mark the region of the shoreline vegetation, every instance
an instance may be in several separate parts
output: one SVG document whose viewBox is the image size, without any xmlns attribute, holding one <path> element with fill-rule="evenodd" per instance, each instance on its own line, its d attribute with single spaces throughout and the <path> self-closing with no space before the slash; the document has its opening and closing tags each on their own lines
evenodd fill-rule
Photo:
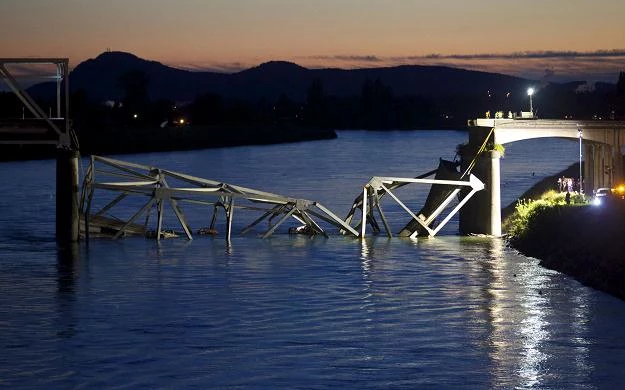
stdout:
<svg viewBox="0 0 625 390">
<path fill-rule="evenodd" d="M 519 202 L 514 202 L 503 209 L 502 214 L 508 244 L 525 255 L 539 259 L 539 265 L 565 274 L 588 286 L 625 300 L 625 241 L 623 237 L 625 214 L 625 201 L 615 200 L 608 202 L 600 207 L 594 207 L 574 196 L 569 206 L 564 200 L 564 194 L 553 191 L 557 178 L 562 176 L 574 177 L 579 170 L 579 163 L 575 163 L 564 170 L 537 183 L 522 195 Z"/>
</svg>

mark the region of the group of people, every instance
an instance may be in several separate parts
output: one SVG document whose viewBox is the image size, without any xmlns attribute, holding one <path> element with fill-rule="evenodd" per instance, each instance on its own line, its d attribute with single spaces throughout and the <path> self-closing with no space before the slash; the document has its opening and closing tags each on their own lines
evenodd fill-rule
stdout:
<svg viewBox="0 0 625 390">
<path fill-rule="evenodd" d="M 560 192 L 579 192 L 580 188 L 580 186 L 579 179 L 569 178 L 563 176 L 557 179 L 557 187 Z"/>
<path fill-rule="evenodd" d="M 566 203 L 570 205 L 571 199 L 571 193 L 576 192 L 582 193 L 579 179 L 569 178 L 563 176 L 558 178 L 557 183 L 558 190 L 561 192 L 566 192 L 565 199 Z"/>
</svg>

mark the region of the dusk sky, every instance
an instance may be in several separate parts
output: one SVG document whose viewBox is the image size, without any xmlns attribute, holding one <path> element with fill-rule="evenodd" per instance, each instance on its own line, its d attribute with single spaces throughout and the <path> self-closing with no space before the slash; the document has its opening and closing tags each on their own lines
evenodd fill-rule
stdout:
<svg viewBox="0 0 625 390">
<path fill-rule="evenodd" d="M 619 70 L 625 70 L 625 0 L 482 0 L 174 0 L 0 0 L 0 57 L 69 57 L 73 66 L 106 50 L 130 52 L 140 57 L 182 68 L 202 70 L 236 71 L 271 60 L 288 60 L 307 67 L 375 67 L 402 64 L 441 64 L 556 81 L 573 79 L 616 82 Z"/>
</svg>

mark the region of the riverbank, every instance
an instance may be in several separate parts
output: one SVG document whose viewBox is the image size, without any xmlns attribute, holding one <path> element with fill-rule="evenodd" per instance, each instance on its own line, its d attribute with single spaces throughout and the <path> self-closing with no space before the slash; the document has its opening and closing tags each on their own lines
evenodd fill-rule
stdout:
<svg viewBox="0 0 625 390">
<path fill-rule="evenodd" d="M 523 232 L 508 237 L 508 244 L 527 256 L 538 258 L 542 266 L 567 274 L 581 283 L 625 300 L 625 242 L 622 238 L 625 227 L 625 201 L 616 200 L 599 207 L 588 205 L 554 205 L 550 207 L 538 207 L 527 219 Z M 565 170 L 551 177 L 546 178 L 535 185 L 522 195 L 521 199 L 538 199 L 546 190 L 553 189 L 556 178 L 563 176 L 572 177 L 578 170 L 578 164 L 574 164 Z M 504 230 L 509 231 L 514 218 L 515 204 L 510 204 L 501 212 L 504 217 Z"/>
</svg>

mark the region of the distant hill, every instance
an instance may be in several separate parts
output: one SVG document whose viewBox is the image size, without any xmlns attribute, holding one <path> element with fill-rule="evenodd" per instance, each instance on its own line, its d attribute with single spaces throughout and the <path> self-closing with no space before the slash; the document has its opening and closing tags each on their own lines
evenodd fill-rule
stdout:
<svg viewBox="0 0 625 390">
<path fill-rule="evenodd" d="M 120 99 L 123 95 L 118 80 L 123 73 L 137 70 L 145 73 L 149 80 L 148 93 L 152 99 L 167 99 L 179 101 L 187 101 L 207 92 L 219 94 L 225 97 L 249 100 L 268 99 L 272 101 L 283 93 L 293 100 L 301 101 L 305 99 L 307 89 L 316 78 L 322 82 L 326 93 L 337 96 L 360 95 L 364 81 L 379 79 L 392 89 L 394 96 L 406 95 L 436 97 L 473 95 L 477 94 L 514 92 L 523 93 L 530 82 L 525 79 L 505 75 L 446 67 L 409 65 L 393 67 L 357 69 L 308 69 L 289 62 L 273 61 L 236 73 L 196 72 L 173 68 L 154 61 L 148 61 L 125 52 L 105 52 L 76 66 L 70 76 L 70 90 L 84 89 L 93 99 Z M 53 86 L 49 83 L 32 86 L 28 91 L 39 96 L 52 96 Z"/>
<path fill-rule="evenodd" d="M 77 65 L 70 74 L 70 88 L 72 92 L 82 88 L 88 92 L 89 96 L 98 100 L 121 99 L 124 94 L 119 84 L 120 76 L 130 71 L 140 71 L 145 72 L 149 79 L 149 93 L 152 98 L 159 99 L 188 100 L 192 99 L 198 94 L 214 88 L 219 85 L 220 90 L 225 79 L 224 74 L 205 72 L 192 72 L 169 67 L 155 61 L 147 61 L 129 53 L 119 52 L 105 52 L 94 59 L 90 59 Z M 48 97 L 53 96 L 54 84 L 50 83 L 42 83 L 29 88 L 29 92 L 36 96 Z"/>
<path fill-rule="evenodd" d="M 532 86 L 538 90 L 533 97 L 534 112 L 542 118 L 621 118 L 625 113 L 625 104 L 616 91 L 616 85 L 604 83 L 589 84 L 585 82 L 547 83 L 499 74 L 437 66 L 410 65 L 380 68 L 352 69 L 309 69 L 290 62 L 272 61 L 236 73 L 198 72 L 177 69 L 124 52 L 106 52 L 75 66 L 68 80 L 73 94 L 70 114 L 84 152 L 118 153 L 260 144 L 334 138 L 336 129 L 393 130 L 438 129 L 461 129 L 466 127 L 467 119 L 483 116 L 487 113 L 528 111 L 527 87 Z M 0 93 L 0 117 L 19 117 L 22 107 L 14 96 Z M 28 92 L 45 103 L 56 96 L 56 83 L 44 83 L 29 87 Z M 20 147 L 4 158 L 27 158 Z M 124 101 L 117 105 L 100 104 L 106 100 Z"/>
<path fill-rule="evenodd" d="M 91 101 L 120 100 L 126 95 L 119 81 L 121 76 L 130 72 L 143 74 L 147 80 L 147 96 L 153 101 L 191 102 L 201 95 L 213 94 L 232 104 L 239 100 L 262 110 L 277 104 L 283 95 L 289 99 L 281 99 L 297 107 L 305 106 L 308 90 L 314 82 L 320 82 L 326 99 L 325 115 L 326 125 L 335 128 L 463 128 L 466 119 L 482 115 L 487 111 L 517 112 L 530 109 L 526 90 L 531 85 L 540 91 L 534 95 L 533 102 L 537 116 L 557 118 L 573 115 L 580 118 L 609 117 L 614 105 L 615 84 L 599 83 L 590 85 L 585 82 L 551 83 L 499 74 L 448 67 L 408 65 L 392 67 L 355 69 L 309 69 L 286 61 L 272 61 L 235 73 L 199 72 L 177 69 L 124 52 L 105 52 L 76 66 L 70 76 L 71 91 L 83 90 Z M 372 103 L 378 112 L 374 113 L 363 98 L 366 82 L 375 84 L 373 95 L 381 90 L 390 91 L 390 107 Z M 55 84 L 45 83 L 28 88 L 32 95 L 45 99 L 53 99 L 55 92 Z"/>
</svg>

